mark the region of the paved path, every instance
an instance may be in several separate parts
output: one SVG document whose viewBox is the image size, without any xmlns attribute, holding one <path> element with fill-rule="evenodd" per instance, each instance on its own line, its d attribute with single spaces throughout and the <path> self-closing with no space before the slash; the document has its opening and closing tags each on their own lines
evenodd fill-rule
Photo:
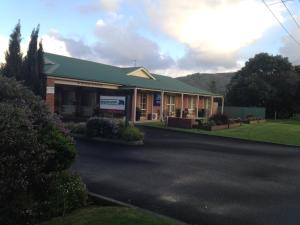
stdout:
<svg viewBox="0 0 300 225">
<path fill-rule="evenodd" d="M 79 157 L 74 167 L 82 176 L 90 191 L 104 195 L 160 213 L 173 217 L 191 224 L 210 225 L 300 225 L 300 148 L 287 147 L 268 144 L 262 144 L 201 135 L 186 134 L 170 131 L 155 130 L 146 128 L 145 147 L 133 147 L 83 141 L 77 141 L 77 146 L 79 150 Z"/>
</svg>

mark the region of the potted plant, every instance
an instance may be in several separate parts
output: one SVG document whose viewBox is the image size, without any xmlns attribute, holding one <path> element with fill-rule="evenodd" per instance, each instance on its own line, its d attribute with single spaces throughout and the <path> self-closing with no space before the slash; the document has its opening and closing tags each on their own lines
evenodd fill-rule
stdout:
<svg viewBox="0 0 300 225">
<path fill-rule="evenodd" d="M 181 109 L 176 109 L 176 117 L 178 117 L 179 118 L 181 114 Z"/>
</svg>

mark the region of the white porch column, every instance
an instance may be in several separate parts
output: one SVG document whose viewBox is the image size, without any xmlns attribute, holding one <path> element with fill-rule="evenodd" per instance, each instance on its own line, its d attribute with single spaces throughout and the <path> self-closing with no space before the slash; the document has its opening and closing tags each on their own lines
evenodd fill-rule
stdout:
<svg viewBox="0 0 300 225">
<path fill-rule="evenodd" d="M 210 112 L 210 116 L 212 116 L 213 112 L 213 108 L 214 98 L 215 97 L 211 96 L 211 103 Z"/>
<path fill-rule="evenodd" d="M 164 106 L 164 91 L 162 91 L 161 94 L 161 108 L 160 106 L 161 110 L 160 119 L 163 120 Z"/>
<path fill-rule="evenodd" d="M 222 105 L 221 112 L 223 115 L 224 111 L 224 97 L 222 97 Z"/>
<path fill-rule="evenodd" d="M 196 108 L 196 118 L 198 118 L 199 106 L 199 95 L 197 95 L 197 99 Z"/>
<path fill-rule="evenodd" d="M 181 105 L 180 118 L 184 117 L 183 116 L 183 103 L 184 99 L 184 95 L 182 92 L 181 97 Z"/>
<path fill-rule="evenodd" d="M 134 88 L 133 104 L 133 108 L 132 113 L 133 111 L 133 120 L 132 120 L 134 124 L 136 121 L 136 113 L 137 99 L 137 88 Z"/>
</svg>

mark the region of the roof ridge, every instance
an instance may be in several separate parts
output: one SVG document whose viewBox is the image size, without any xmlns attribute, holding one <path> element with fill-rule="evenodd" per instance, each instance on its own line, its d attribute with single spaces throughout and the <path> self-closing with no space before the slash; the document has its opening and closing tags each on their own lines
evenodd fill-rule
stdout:
<svg viewBox="0 0 300 225">
<path fill-rule="evenodd" d="M 72 59 L 80 61 L 84 61 L 85 62 L 98 64 L 107 66 L 112 67 L 119 68 L 117 69 L 122 69 L 122 67 L 111 65 L 98 62 L 85 59 L 78 58 L 76 57 L 61 55 L 53 53 L 45 52 L 44 53 L 45 55 L 49 54 L 50 55 L 54 55 L 60 57 Z"/>
</svg>

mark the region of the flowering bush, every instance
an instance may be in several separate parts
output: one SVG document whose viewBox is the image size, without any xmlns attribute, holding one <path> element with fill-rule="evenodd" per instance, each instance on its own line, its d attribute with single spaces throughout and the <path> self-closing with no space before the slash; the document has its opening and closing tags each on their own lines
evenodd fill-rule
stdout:
<svg viewBox="0 0 300 225">
<path fill-rule="evenodd" d="M 48 211 L 43 209 L 52 193 L 50 189 L 51 185 L 60 173 L 70 167 L 75 158 L 76 153 L 73 140 L 59 119 L 50 113 L 44 102 L 21 84 L 13 79 L 5 78 L 0 76 L 0 210 L 0 224 L 16 224 L 20 225 L 37 223 L 39 220 L 49 216 Z"/>
<path fill-rule="evenodd" d="M 122 126 L 121 123 L 111 119 L 98 117 L 92 117 L 87 121 L 86 128 L 86 132 L 87 136 L 91 137 L 95 137 L 114 138 L 118 138 L 119 136 L 120 127 Z"/>
</svg>

